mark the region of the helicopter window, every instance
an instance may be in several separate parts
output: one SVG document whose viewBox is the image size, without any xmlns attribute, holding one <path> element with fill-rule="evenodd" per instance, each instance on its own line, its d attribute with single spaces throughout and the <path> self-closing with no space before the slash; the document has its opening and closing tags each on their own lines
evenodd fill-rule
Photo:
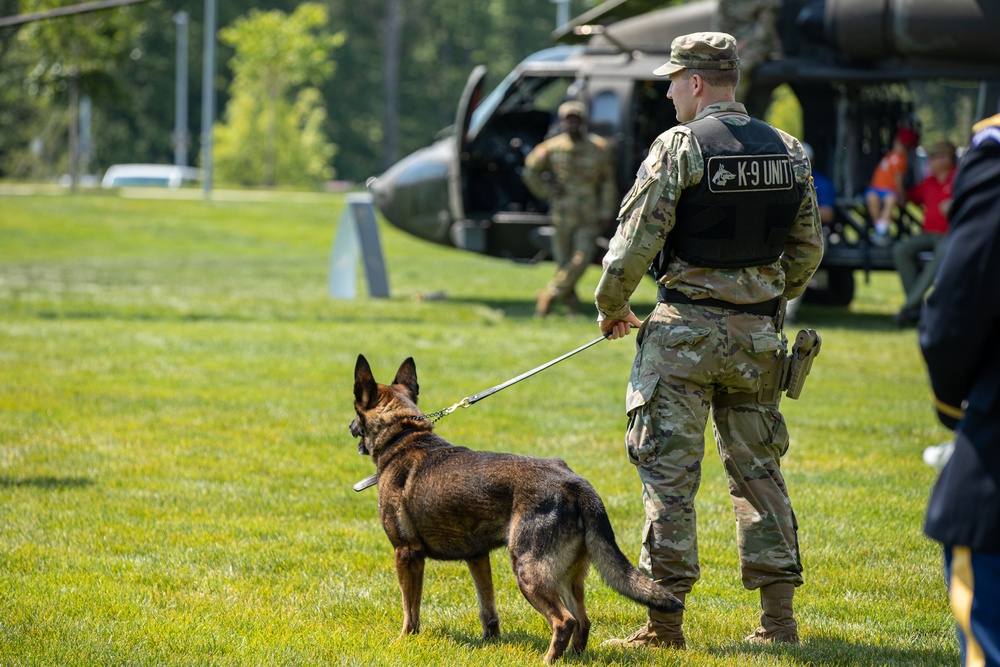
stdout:
<svg viewBox="0 0 1000 667">
<path fill-rule="evenodd" d="M 487 95 L 473 112 L 470 120 L 469 135 L 474 137 L 491 116 L 500 104 L 506 98 L 508 89 L 519 79 L 521 73 L 520 67 L 514 69 L 502 80 L 500 84 Z M 564 60 L 581 48 L 562 45 L 543 50 L 530 56 L 524 60 L 521 64 L 541 62 L 558 62 Z"/>
<path fill-rule="evenodd" d="M 566 98 L 566 93 L 574 79 L 568 76 L 535 76 L 524 75 L 508 86 L 503 99 L 483 123 L 477 135 L 469 144 L 463 170 L 463 182 L 466 189 L 466 209 L 471 215 L 502 211 L 543 212 L 546 206 L 532 197 L 522 182 L 520 174 L 526 155 L 547 136 L 555 121 L 557 108 Z"/>
<path fill-rule="evenodd" d="M 640 165 L 656 137 L 676 124 L 676 114 L 672 101 L 665 97 L 670 84 L 669 78 L 637 82 L 633 92 L 632 109 L 633 132 L 625 147 L 622 178 L 630 185 Z"/>
<path fill-rule="evenodd" d="M 615 128 L 621 127 L 621 107 L 619 97 L 615 91 L 601 91 L 592 98 L 591 105 L 591 112 L 588 124 L 590 130 L 598 134 L 608 136 L 612 134 Z"/>
<path fill-rule="evenodd" d="M 558 106 L 566 97 L 566 91 L 573 80 L 566 77 L 526 77 L 521 79 L 510 88 L 509 94 L 500 106 L 499 113 L 503 114 L 536 110 L 553 114 Z"/>
</svg>

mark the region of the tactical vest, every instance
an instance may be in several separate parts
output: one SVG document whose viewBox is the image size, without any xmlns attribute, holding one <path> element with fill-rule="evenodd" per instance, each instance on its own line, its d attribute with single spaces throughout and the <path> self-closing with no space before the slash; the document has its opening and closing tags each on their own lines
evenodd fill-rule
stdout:
<svg viewBox="0 0 1000 667">
<path fill-rule="evenodd" d="M 741 268 L 771 264 L 782 255 L 789 230 L 794 223 L 806 189 L 796 180 L 791 156 L 777 132 L 764 122 L 754 119 L 742 126 L 728 125 L 715 117 L 709 116 L 686 124 L 701 147 L 705 166 L 702 182 L 691 188 L 684 189 L 676 207 L 676 224 L 669 234 L 668 244 L 659 260 L 659 266 L 665 269 L 671 252 L 687 262 L 700 266 L 716 268 Z"/>
</svg>

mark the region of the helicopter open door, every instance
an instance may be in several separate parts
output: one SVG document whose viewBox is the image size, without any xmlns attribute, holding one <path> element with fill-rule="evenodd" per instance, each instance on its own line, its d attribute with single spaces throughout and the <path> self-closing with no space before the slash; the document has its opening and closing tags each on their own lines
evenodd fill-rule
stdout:
<svg viewBox="0 0 1000 667">
<path fill-rule="evenodd" d="M 482 90 L 487 70 L 484 65 L 478 65 L 471 72 L 459 101 L 455 119 L 454 150 L 449 171 L 448 189 L 449 193 L 449 207 L 454 220 L 466 220 L 467 189 L 463 171 L 463 164 L 468 161 L 469 132 L 472 116 L 482 99 Z"/>
<path fill-rule="evenodd" d="M 520 178 L 525 158 L 533 147 L 558 130 L 557 107 L 570 96 L 570 87 L 577 79 L 578 65 L 566 65 L 562 62 L 573 49 L 560 47 L 534 55 L 509 74 L 488 96 L 481 97 L 481 82 L 486 69 L 477 67 L 469 79 L 459 107 L 449 181 L 449 206 L 453 221 L 450 231 L 451 242 L 457 248 L 521 260 L 540 259 L 550 252 L 544 230 L 551 225 L 546 202 L 535 200 Z"/>
</svg>

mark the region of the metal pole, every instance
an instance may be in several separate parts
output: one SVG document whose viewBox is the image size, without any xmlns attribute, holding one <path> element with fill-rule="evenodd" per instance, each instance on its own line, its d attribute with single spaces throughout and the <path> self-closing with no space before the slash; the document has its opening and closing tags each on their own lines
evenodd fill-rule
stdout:
<svg viewBox="0 0 1000 667">
<path fill-rule="evenodd" d="M 71 69 L 70 78 L 69 101 L 69 117 L 68 121 L 69 137 L 69 165 L 70 187 L 72 193 L 76 193 L 79 182 L 79 159 L 80 155 L 79 138 L 79 74 L 75 64 Z"/>
<path fill-rule="evenodd" d="M 203 191 L 206 198 L 211 198 L 213 169 L 212 154 L 212 128 L 214 121 L 214 101 L 215 48 L 216 28 L 216 0 L 205 0 L 204 43 L 202 118 L 202 173 Z"/>
<path fill-rule="evenodd" d="M 89 175 L 90 171 L 90 164 L 93 153 L 92 132 L 92 103 L 90 95 L 85 93 L 80 97 L 79 110 L 79 165 L 78 172 L 81 177 Z"/>
<path fill-rule="evenodd" d="M 188 14 L 184 11 L 179 11 L 173 17 L 173 21 L 177 26 L 176 63 L 175 104 L 174 159 L 177 166 L 188 166 L 188 159 L 189 137 L 187 120 L 188 110 Z"/>
<path fill-rule="evenodd" d="M 556 24 L 556 28 L 563 26 L 569 22 L 569 4 L 570 0 L 550 0 L 557 5 Z"/>
</svg>

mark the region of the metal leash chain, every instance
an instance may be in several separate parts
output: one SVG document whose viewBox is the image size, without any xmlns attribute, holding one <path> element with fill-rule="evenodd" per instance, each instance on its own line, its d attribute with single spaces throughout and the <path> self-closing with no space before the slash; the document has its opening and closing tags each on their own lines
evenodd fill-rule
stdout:
<svg viewBox="0 0 1000 667">
<path fill-rule="evenodd" d="M 469 406 L 468 397 L 459 402 L 449 407 L 429 414 L 423 415 L 423 418 L 428 420 L 432 423 L 435 423 L 445 416 L 449 415 L 457 409 Z"/>
</svg>

